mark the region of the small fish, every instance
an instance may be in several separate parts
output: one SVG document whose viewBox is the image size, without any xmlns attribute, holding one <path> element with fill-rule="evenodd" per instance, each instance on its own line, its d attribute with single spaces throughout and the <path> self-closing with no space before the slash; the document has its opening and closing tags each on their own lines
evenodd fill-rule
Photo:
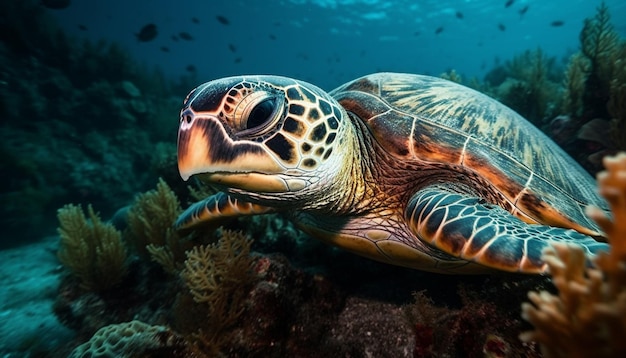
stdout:
<svg viewBox="0 0 626 358">
<path fill-rule="evenodd" d="M 80 24 L 79 23 L 78 28 L 82 31 L 87 31 L 88 29 L 86 25 Z"/>
<path fill-rule="evenodd" d="M 505 24 L 504 26 L 501 22 L 500 24 L 499 22 L 498 27 L 499 30 L 505 32 L 503 31 L 507 31 L 506 30 Z"/>
<path fill-rule="evenodd" d="M 171 50 L 167 47 L 165 46 L 161 46 L 163 47 L 160 47 L 160 49 L 162 52 L 169 53 L 170 51 Z"/>
<path fill-rule="evenodd" d="M 444 27 L 441 26 L 439 27 L 435 30 L 435 34 L 437 34 L 437 35 L 443 32 L 444 28 Z"/>
<path fill-rule="evenodd" d="M 234 53 L 236 52 L 236 48 L 232 43 L 228 45 L 229 50 Z"/>
<path fill-rule="evenodd" d="M 174 42 L 178 42 L 179 40 L 178 36 L 174 35 L 172 35 L 171 38 Z"/>
<path fill-rule="evenodd" d="M 229 25 L 230 23 L 229 19 L 223 16 L 219 15 L 217 15 L 216 18 L 221 24 L 225 25 Z"/>
<path fill-rule="evenodd" d="M 191 20 L 194 24 L 199 24 L 199 22 L 200 22 L 198 18 L 194 17 L 192 17 Z"/>
<path fill-rule="evenodd" d="M 193 36 L 186 32 L 180 32 L 179 35 L 180 38 L 187 41 L 192 41 L 194 39 Z"/>
<path fill-rule="evenodd" d="M 269 37 L 271 40 L 276 40 L 276 36 L 272 34 L 270 34 Z"/>
<path fill-rule="evenodd" d="M 522 16 L 528 11 L 529 7 L 528 5 L 524 7 L 517 12 L 519 13 L 521 17 Z"/>
<path fill-rule="evenodd" d="M 158 34 L 157 28 L 158 27 L 154 24 L 151 23 L 144 26 L 140 29 L 139 33 L 135 34 L 139 42 L 147 42 L 151 41 L 156 38 Z"/>
<path fill-rule="evenodd" d="M 414 34 L 414 36 L 418 36 L 422 33 L 419 31 L 415 31 Z"/>
<path fill-rule="evenodd" d="M 234 63 L 238 63 L 242 62 L 242 58 L 240 57 L 238 57 L 234 59 Z"/>
<path fill-rule="evenodd" d="M 185 68 L 188 72 L 195 73 L 197 70 L 195 66 L 191 64 L 189 65 L 185 67 L 187 68 Z"/>
<path fill-rule="evenodd" d="M 513 6 L 514 0 L 508 0 L 505 4 L 505 8 L 507 8 L 511 6 L 512 4 Z"/>
<path fill-rule="evenodd" d="M 71 4 L 71 0 L 41 0 L 41 4 L 45 7 L 50 9 L 59 10 L 67 8 Z"/>
<path fill-rule="evenodd" d="M 456 17 L 459 19 L 463 19 L 464 17 L 463 13 L 459 11 L 456 12 Z"/>
<path fill-rule="evenodd" d="M 550 25 L 554 27 L 559 27 L 564 25 L 564 21 L 558 20 L 551 22 L 551 24 Z"/>
</svg>

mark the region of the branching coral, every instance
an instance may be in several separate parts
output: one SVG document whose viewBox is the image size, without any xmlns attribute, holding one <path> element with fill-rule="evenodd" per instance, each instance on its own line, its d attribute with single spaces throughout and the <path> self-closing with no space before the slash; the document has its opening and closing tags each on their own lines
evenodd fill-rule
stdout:
<svg viewBox="0 0 626 358">
<path fill-rule="evenodd" d="M 197 336 L 198 341 L 206 347 L 214 347 L 225 331 L 235 323 L 243 312 L 243 302 L 247 294 L 246 286 L 251 282 L 252 276 L 251 268 L 253 260 L 250 256 L 250 249 L 251 241 L 242 232 L 224 231 L 218 243 L 209 245 L 195 247 L 187 253 L 187 258 L 182 276 L 195 302 L 205 304 L 208 309 L 207 323 L 203 329 Z"/>
<path fill-rule="evenodd" d="M 139 253 L 151 256 L 153 260 L 159 263 L 170 273 L 176 273 L 185 257 L 184 252 L 188 247 L 188 240 L 182 237 L 173 229 L 173 225 L 178 216 L 182 211 L 179 201 L 175 194 L 161 178 L 156 189 L 139 195 L 135 200 L 128 214 L 128 228 L 125 233 L 128 241 L 133 243 Z"/>
<path fill-rule="evenodd" d="M 532 303 L 523 303 L 522 308 L 522 316 L 535 326 L 535 330 L 523 333 L 520 337 L 523 341 L 535 341 L 540 342 L 545 357 L 626 357 L 626 275 L 626 154 L 623 153 L 615 157 L 608 157 L 603 160 L 607 171 L 598 174 L 598 181 L 600 192 L 610 204 L 613 215 L 611 219 L 598 208 L 590 208 L 587 214 L 597 222 L 607 235 L 611 244 L 610 252 L 598 255 L 594 262 L 596 268 L 585 268 L 585 255 L 579 248 L 562 245 L 555 245 L 554 249 L 544 252 L 544 259 L 548 265 L 554 284 L 559 291 L 558 296 L 545 292 L 530 292 L 528 297 Z"/>
<path fill-rule="evenodd" d="M 90 205 L 88 209 L 89 219 L 84 214 L 80 206 L 67 205 L 57 211 L 60 224 L 59 232 L 61 241 L 58 256 L 59 260 L 79 278 L 82 286 L 86 289 L 94 291 L 101 291 L 109 289 L 121 281 L 127 273 L 127 252 L 121 237 L 121 233 L 110 224 L 104 224 Z"/>
</svg>

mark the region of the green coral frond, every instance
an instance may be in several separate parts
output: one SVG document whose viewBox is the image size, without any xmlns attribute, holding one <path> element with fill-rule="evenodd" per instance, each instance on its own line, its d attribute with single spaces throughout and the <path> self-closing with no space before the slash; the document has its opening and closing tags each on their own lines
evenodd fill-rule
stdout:
<svg viewBox="0 0 626 358">
<path fill-rule="evenodd" d="M 608 8 L 604 2 L 598 7 L 595 17 L 590 19 L 585 19 L 584 26 L 580 35 L 580 39 L 583 54 L 593 62 L 591 63 L 597 63 L 600 57 L 607 56 L 611 54 L 615 49 L 619 40 L 619 36 L 614 30 L 610 20 L 610 14 Z"/>
<path fill-rule="evenodd" d="M 81 285 L 86 289 L 94 291 L 101 291 L 113 287 L 123 279 L 127 273 L 127 252 L 121 237 L 121 233 L 110 224 L 104 223 L 90 205 L 87 210 L 88 219 L 85 215 L 81 207 L 69 204 L 58 210 L 60 246 L 57 256 L 62 264 L 70 269 L 73 274 L 81 280 Z"/>
</svg>

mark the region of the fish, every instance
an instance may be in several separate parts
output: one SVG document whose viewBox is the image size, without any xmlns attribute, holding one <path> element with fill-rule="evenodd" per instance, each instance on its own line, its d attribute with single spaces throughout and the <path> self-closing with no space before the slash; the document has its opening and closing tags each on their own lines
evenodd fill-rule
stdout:
<svg viewBox="0 0 626 358">
<path fill-rule="evenodd" d="M 240 57 L 238 57 L 234 59 L 234 63 L 238 63 L 242 62 L 242 58 Z"/>
<path fill-rule="evenodd" d="M 506 29 L 505 25 L 504 25 L 501 23 L 498 24 L 498 29 L 501 31 L 505 31 Z"/>
<path fill-rule="evenodd" d="M 147 42 L 151 41 L 156 38 L 158 34 L 157 27 L 155 24 L 151 23 L 145 25 L 140 29 L 139 33 L 135 34 L 135 35 L 140 42 Z"/>
<path fill-rule="evenodd" d="M 276 36 L 272 34 L 270 34 L 269 37 L 271 40 L 276 40 Z"/>
<path fill-rule="evenodd" d="M 549 24 L 554 27 L 559 27 L 564 25 L 564 21 L 558 20 L 554 21 L 553 21 Z"/>
<path fill-rule="evenodd" d="M 505 8 L 507 8 L 511 6 L 512 4 L 513 6 L 514 0 L 508 0 L 505 4 Z"/>
<path fill-rule="evenodd" d="M 172 35 L 171 38 L 174 42 L 178 42 L 179 40 L 178 36 L 174 35 Z"/>
<path fill-rule="evenodd" d="M 420 31 L 415 31 L 414 34 L 414 36 L 419 36 L 421 34 Z"/>
<path fill-rule="evenodd" d="M 435 30 L 435 34 L 439 34 L 443 32 L 444 28 L 444 27 L 441 26 L 439 27 Z"/>
<path fill-rule="evenodd" d="M 456 12 L 456 17 L 459 19 L 463 19 L 464 17 L 463 13 L 459 11 Z"/>
<path fill-rule="evenodd" d="M 45 7 L 50 9 L 57 10 L 65 9 L 70 6 L 71 2 L 71 0 L 41 0 L 41 5 Z"/>
<path fill-rule="evenodd" d="M 163 47 L 160 47 L 160 49 L 162 52 L 169 53 L 170 51 L 171 50 L 167 47 L 165 46 L 161 46 Z"/>
<path fill-rule="evenodd" d="M 196 67 L 192 64 L 191 64 L 187 66 L 186 67 L 185 69 L 189 72 L 193 73 L 197 72 L 197 71 Z"/>
<path fill-rule="evenodd" d="M 524 7 L 517 12 L 519 13 L 521 17 L 522 16 L 528 11 L 529 7 L 528 5 Z"/>
<path fill-rule="evenodd" d="M 180 32 L 179 35 L 180 38 L 184 40 L 191 41 L 194 39 L 193 36 L 186 32 Z"/>
<path fill-rule="evenodd" d="M 234 53 L 236 52 L 236 48 L 232 43 L 228 45 L 229 50 Z"/>
<path fill-rule="evenodd" d="M 221 15 L 217 15 L 216 18 L 218 21 L 219 22 L 224 25 L 229 25 L 230 23 L 229 19 Z"/>
<path fill-rule="evenodd" d="M 88 29 L 86 25 L 80 24 L 79 23 L 78 28 L 82 31 L 87 31 Z"/>
<path fill-rule="evenodd" d="M 192 17 L 191 20 L 194 24 L 199 24 L 199 22 L 200 22 L 198 18 L 194 17 Z"/>
</svg>

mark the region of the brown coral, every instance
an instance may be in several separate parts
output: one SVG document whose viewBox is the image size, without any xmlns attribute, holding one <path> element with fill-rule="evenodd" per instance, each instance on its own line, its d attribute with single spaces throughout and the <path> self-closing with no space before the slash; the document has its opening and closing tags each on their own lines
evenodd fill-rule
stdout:
<svg viewBox="0 0 626 358">
<path fill-rule="evenodd" d="M 204 349 L 213 348 L 224 338 L 225 332 L 235 324 L 244 310 L 244 303 L 248 290 L 244 288 L 251 282 L 253 276 L 251 268 L 253 261 L 250 255 L 250 249 L 251 241 L 243 233 L 224 230 L 218 243 L 195 247 L 187 253 L 187 258 L 182 276 L 195 302 L 206 305 L 208 314 L 207 323 L 196 337 L 198 342 L 204 345 Z"/>
<path fill-rule="evenodd" d="M 585 255 L 579 248 L 563 245 L 555 245 L 554 249 L 544 252 L 544 259 L 548 265 L 554 284 L 560 292 L 557 296 L 546 292 L 530 292 L 528 296 L 532 304 L 526 303 L 522 304 L 523 317 L 535 326 L 535 330 L 523 333 L 520 337 L 523 341 L 535 341 L 540 342 L 545 357 L 611 357 L 626 356 L 626 265 L 626 154 L 623 153 L 615 157 L 607 157 L 604 161 L 606 171 L 597 175 L 600 192 L 610 204 L 614 218 L 607 217 L 600 209 L 590 208 L 587 213 L 605 232 L 611 244 L 610 253 L 600 254 L 594 261 L 596 268 L 585 268 Z"/>
<path fill-rule="evenodd" d="M 121 237 L 121 233 L 110 224 L 103 223 L 90 205 L 88 209 L 89 220 L 85 215 L 81 207 L 69 204 L 58 210 L 58 218 L 60 225 L 58 231 L 61 239 L 59 251 L 57 255 L 62 264 L 69 268 L 75 276 L 79 278 L 83 288 L 94 291 L 100 291 L 108 289 L 120 282 L 127 273 L 127 252 Z"/>
</svg>

